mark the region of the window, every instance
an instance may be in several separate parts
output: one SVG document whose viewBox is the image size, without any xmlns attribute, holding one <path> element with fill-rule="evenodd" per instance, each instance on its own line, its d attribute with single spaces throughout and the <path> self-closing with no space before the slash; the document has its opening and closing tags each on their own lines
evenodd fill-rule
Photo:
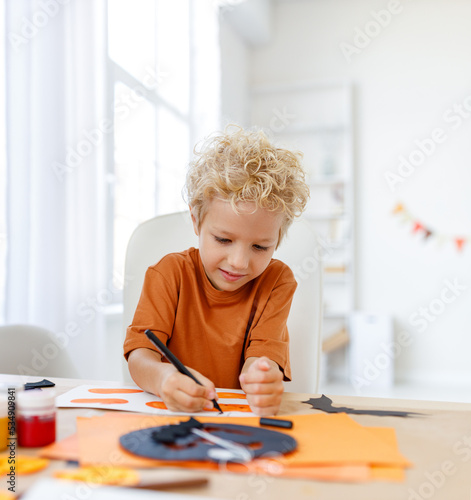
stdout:
<svg viewBox="0 0 471 500">
<path fill-rule="evenodd" d="M 0 306 L 0 323 L 4 323 L 5 286 L 6 272 L 7 231 L 6 230 L 6 140 L 5 117 L 5 73 L 2 69 L 0 73 Z M 5 7 L 4 2 L 0 0 L 0 68 L 5 68 L 5 44 L 6 40 L 4 15 L 5 13 Z"/>
<path fill-rule="evenodd" d="M 187 166 L 195 142 L 218 126 L 219 104 L 215 87 L 219 83 L 217 53 L 214 48 L 217 44 L 215 23 L 216 13 L 210 7 L 210 2 L 193 2 L 189 0 L 141 0 L 131 3 L 125 0 L 108 1 L 108 33 L 109 107 L 112 111 L 114 132 L 109 156 L 111 160 L 108 168 L 109 192 L 108 213 L 110 272 L 115 288 L 122 288 L 126 246 L 132 232 L 139 223 L 156 215 L 187 209 L 181 194 Z M 206 68 L 204 76 L 197 70 L 202 67 Z M 212 111 L 208 120 L 208 106 Z M 205 86 L 199 82 L 204 78 Z"/>
</svg>

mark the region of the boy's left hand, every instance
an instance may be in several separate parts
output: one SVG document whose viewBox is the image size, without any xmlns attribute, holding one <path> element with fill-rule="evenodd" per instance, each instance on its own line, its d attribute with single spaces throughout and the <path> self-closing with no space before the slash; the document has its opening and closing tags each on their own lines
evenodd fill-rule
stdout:
<svg viewBox="0 0 471 500">
<path fill-rule="evenodd" d="M 275 415 L 278 411 L 280 406 L 284 388 L 282 383 L 283 377 L 282 373 L 279 367 L 275 362 L 264 356 L 259 358 L 249 358 L 246 362 L 239 378 L 241 386 L 247 396 L 247 400 L 253 412 L 260 416 L 264 416 Z"/>
</svg>

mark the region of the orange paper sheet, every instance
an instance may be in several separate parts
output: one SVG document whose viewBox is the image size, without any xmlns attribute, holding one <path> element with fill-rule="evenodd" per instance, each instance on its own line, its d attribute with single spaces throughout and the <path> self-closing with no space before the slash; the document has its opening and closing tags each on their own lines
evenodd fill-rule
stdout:
<svg viewBox="0 0 471 500">
<path fill-rule="evenodd" d="M 365 428 L 345 414 L 290 415 L 294 423 L 293 430 L 282 431 L 293 436 L 298 442 L 298 450 L 284 457 L 278 457 L 270 462 L 266 460 L 256 460 L 249 464 L 232 464 L 227 468 L 234 472 L 257 472 L 280 476 L 342 481 L 365 481 L 375 479 L 399 481 L 403 480 L 405 467 L 411 466 L 409 462 L 401 455 L 397 447 L 394 428 Z M 102 416 L 87 418 L 82 416 L 77 419 L 79 459 L 81 465 L 88 465 L 110 463 L 117 465 L 141 468 L 170 465 L 179 467 L 217 469 L 222 466 L 209 462 L 169 462 L 142 458 L 124 451 L 119 444 L 119 436 L 128 432 L 142 428 L 176 423 L 187 418 L 183 417 L 167 417 L 117 413 L 113 412 Z M 258 426 L 259 418 L 220 417 L 216 418 L 202 417 L 201 422 L 232 423 Z M 41 456 L 51 456 L 54 452 L 54 448 L 48 447 Z M 69 445 L 73 447 L 73 441 L 69 441 Z"/>
</svg>

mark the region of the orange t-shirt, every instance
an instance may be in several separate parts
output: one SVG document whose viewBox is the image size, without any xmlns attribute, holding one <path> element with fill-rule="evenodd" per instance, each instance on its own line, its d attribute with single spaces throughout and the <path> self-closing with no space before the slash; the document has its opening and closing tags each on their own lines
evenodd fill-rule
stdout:
<svg viewBox="0 0 471 500">
<path fill-rule="evenodd" d="M 147 270 L 141 295 L 132 323 L 128 328 L 124 346 L 125 358 L 135 348 L 146 348 L 157 350 L 144 333 L 146 329 L 152 330 L 169 348 L 183 364 L 196 370 L 211 380 L 219 388 L 240 388 L 238 376 L 246 358 L 266 356 L 277 363 L 283 371 L 285 380 L 291 380 L 289 357 L 289 338 L 286 324 L 292 300 L 297 284 L 290 268 L 279 260 L 272 259 L 263 273 L 237 290 L 229 292 L 216 290 L 206 276 L 198 249 L 191 248 L 183 252 L 169 254 Z"/>
</svg>

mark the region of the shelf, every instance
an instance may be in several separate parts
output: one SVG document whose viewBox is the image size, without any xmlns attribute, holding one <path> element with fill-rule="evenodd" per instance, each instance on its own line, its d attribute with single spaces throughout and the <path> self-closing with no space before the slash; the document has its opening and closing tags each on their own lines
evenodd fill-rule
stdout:
<svg viewBox="0 0 471 500">
<path fill-rule="evenodd" d="M 334 333 L 330 335 L 325 339 L 323 340 L 322 345 L 322 350 L 325 354 L 336 350 L 348 344 L 350 340 L 348 332 L 346 328 L 342 328 Z"/>
<path fill-rule="evenodd" d="M 251 90 L 252 105 L 251 114 L 254 123 L 261 123 L 272 129 L 277 140 L 284 145 L 303 152 L 303 164 L 306 170 L 306 181 L 311 191 L 311 197 L 303 217 L 317 236 L 319 247 L 322 251 L 323 286 L 325 291 L 322 317 L 325 321 L 323 333 L 333 330 L 335 334 L 324 346 L 324 352 L 329 353 L 337 350 L 348 342 L 349 317 L 355 306 L 355 225 L 353 125 L 353 87 L 350 82 L 329 80 L 325 81 L 302 81 L 252 85 Z M 271 127 L 274 111 L 280 111 L 280 106 L 294 116 L 296 120 L 284 120 L 276 131 Z M 324 268 L 331 268 L 327 273 Z"/>
<path fill-rule="evenodd" d="M 327 247 L 331 249 L 341 249 L 345 248 L 349 245 L 351 245 L 351 241 L 347 240 L 340 240 L 338 241 L 334 240 L 330 240 L 326 239 L 328 240 L 323 240 L 323 244 Z"/>
<path fill-rule="evenodd" d="M 351 179 L 341 176 L 333 175 L 331 176 L 319 177 L 309 180 L 309 187 L 314 188 L 326 187 L 337 185 L 347 184 L 347 185 L 351 183 Z"/>
<path fill-rule="evenodd" d="M 323 277 L 324 283 L 325 284 L 337 284 L 342 285 L 347 284 L 351 282 L 352 276 L 348 274 L 342 275 L 336 275 L 338 276 L 327 274 L 329 273 L 324 273 Z"/>
<path fill-rule="evenodd" d="M 347 319 L 351 312 L 347 311 L 324 311 L 323 315 L 325 319 Z"/>
<path fill-rule="evenodd" d="M 337 214 L 333 213 L 320 214 L 309 213 L 305 213 L 305 217 L 312 220 L 322 220 L 343 219 L 347 219 L 348 215 L 344 212 L 342 212 Z"/>
</svg>

